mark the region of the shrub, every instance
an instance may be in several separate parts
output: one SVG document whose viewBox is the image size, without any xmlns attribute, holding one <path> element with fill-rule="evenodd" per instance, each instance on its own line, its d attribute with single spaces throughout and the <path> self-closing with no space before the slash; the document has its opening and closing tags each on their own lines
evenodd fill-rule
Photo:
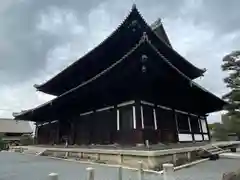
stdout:
<svg viewBox="0 0 240 180">
<path fill-rule="evenodd" d="M 0 150 L 3 150 L 5 147 L 6 143 L 0 138 Z"/>
<path fill-rule="evenodd" d="M 22 138 L 21 136 L 20 144 L 23 145 L 33 145 L 34 144 L 34 140 L 33 137 L 29 136 L 23 136 Z"/>
<path fill-rule="evenodd" d="M 240 178 L 240 170 L 239 170 L 235 172 L 224 173 L 222 179 L 223 180 L 239 180 Z"/>
</svg>

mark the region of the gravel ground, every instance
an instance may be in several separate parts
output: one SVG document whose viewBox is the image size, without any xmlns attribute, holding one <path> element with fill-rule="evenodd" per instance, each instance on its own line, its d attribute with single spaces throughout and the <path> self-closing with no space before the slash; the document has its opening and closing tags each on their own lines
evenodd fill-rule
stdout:
<svg viewBox="0 0 240 180">
<path fill-rule="evenodd" d="M 240 159 L 220 159 L 216 161 L 207 161 L 188 168 L 182 169 L 178 171 L 175 172 L 176 178 L 176 180 L 222 180 L 222 177 L 223 173 L 228 172 L 235 171 L 239 169 L 240 169 Z"/>
<path fill-rule="evenodd" d="M 95 180 L 117 180 L 117 168 L 105 167 L 106 166 L 83 164 L 75 162 L 71 162 L 60 160 L 51 159 L 47 157 L 28 155 L 6 152 L 0 152 L 0 180 L 46 180 L 49 173 L 54 172 L 59 174 L 59 180 L 86 180 L 86 167 L 92 167 L 96 169 L 95 174 Z M 123 180 L 137 180 L 137 173 L 130 170 L 123 170 Z M 156 175 L 150 174 L 145 175 L 145 179 L 149 180 L 153 180 L 160 179 Z"/>
<path fill-rule="evenodd" d="M 91 166 L 96 169 L 95 174 L 95 180 L 117 180 L 117 168 L 114 168 L 97 165 L 81 164 L 81 163 L 58 160 L 51 159 L 47 157 L 28 155 L 6 152 L 0 152 L 0 180 L 46 180 L 49 173 L 54 172 L 59 173 L 59 180 L 86 180 L 86 168 Z M 216 161 L 207 161 L 188 168 L 185 168 L 175 172 L 176 180 L 221 180 L 223 172 L 228 172 L 240 169 L 240 159 L 220 159 Z M 137 180 L 137 173 L 133 171 L 129 170 L 123 170 L 123 180 Z M 147 174 L 144 176 L 144 180 L 163 180 L 163 177 L 161 175 L 151 174 Z"/>
</svg>

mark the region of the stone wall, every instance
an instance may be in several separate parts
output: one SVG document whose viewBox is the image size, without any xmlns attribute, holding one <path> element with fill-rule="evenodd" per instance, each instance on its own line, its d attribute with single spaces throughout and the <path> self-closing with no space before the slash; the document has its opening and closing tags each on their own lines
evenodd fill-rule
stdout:
<svg viewBox="0 0 240 180">
<path fill-rule="evenodd" d="M 115 152 L 100 150 L 102 151 L 93 152 L 89 150 L 89 151 L 72 150 L 70 151 L 66 149 L 67 150 L 47 150 L 41 155 L 47 156 L 51 156 L 61 158 L 65 158 L 78 160 L 83 161 L 89 161 L 102 163 L 107 164 L 119 164 L 130 167 L 134 168 L 138 168 L 138 162 L 141 161 L 144 169 L 161 170 L 162 166 L 162 164 L 167 163 L 171 163 L 175 165 L 180 165 L 193 161 L 197 159 L 196 155 L 196 151 L 192 151 L 176 152 L 173 151 L 171 152 L 160 154 L 155 154 L 150 151 L 140 152 L 142 153 L 133 152 L 129 152 L 125 151 L 124 153 Z"/>
</svg>

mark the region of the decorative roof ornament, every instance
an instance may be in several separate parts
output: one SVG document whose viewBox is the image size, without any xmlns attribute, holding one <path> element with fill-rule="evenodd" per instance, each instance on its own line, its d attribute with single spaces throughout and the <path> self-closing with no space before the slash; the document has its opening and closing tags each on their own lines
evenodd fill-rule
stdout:
<svg viewBox="0 0 240 180">
<path fill-rule="evenodd" d="M 142 55 L 141 60 L 142 63 L 146 63 L 147 59 L 148 59 L 147 55 L 143 54 L 145 55 Z"/>
<path fill-rule="evenodd" d="M 162 21 L 161 18 L 159 18 L 151 25 L 152 29 L 156 29 L 158 27 L 162 25 Z"/>
<path fill-rule="evenodd" d="M 136 5 L 137 4 L 133 3 L 132 7 L 132 11 L 134 9 L 136 9 Z"/>
<path fill-rule="evenodd" d="M 136 30 L 137 24 L 138 24 L 137 20 L 133 20 L 128 27 L 128 28 L 132 28 L 133 32 L 137 31 Z"/>
<path fill-rule="evenodd" d="M 146 66 L 143 65 L 142 67 L 142 71 L 144 74 L 147 70 Z"/>
<path fill-rule="evenodd" d="M 137 20 L 132 20 L 128 27 L 128 28 L 132 28 L 133 31 L 136 31 L 137 27 L 139 30 L 141 27 Z"/>
<path fill-rule="evenodd" d="M 135 32 L 137 28 L 141 28 L 141 27 L 137 20 L 135 19 L 133 20 L 132 20 L 128 26 L 128 28 L 131 28 L 133 32 Z M 132 11 L 138 12 L 136 6 L 135 2 L 132 6 L 132 10 L 130 11 L 134 12 Z"/>
<path fill-rule="evenodd" d="M 137 26 L 138 21 L 137 20 L 133 20 L 131 23 L 131 26 Z"/>
<path fill-rule="evenodd" d="M 148 70 L 147 69 L 145 65 L 145 63 L 146 63 L 148 59 L 147 55 L 143 54 L 141 57 L 142 68 L 142 72 L 144 73 Z"/>
<path fill-rule="evenodd" d="M 144 41 L 148 41 L 149 43 L 149 39 L 148 36 L 146 32 L 143 32 L 143 35 L 141 40 Z"/>
</svg>

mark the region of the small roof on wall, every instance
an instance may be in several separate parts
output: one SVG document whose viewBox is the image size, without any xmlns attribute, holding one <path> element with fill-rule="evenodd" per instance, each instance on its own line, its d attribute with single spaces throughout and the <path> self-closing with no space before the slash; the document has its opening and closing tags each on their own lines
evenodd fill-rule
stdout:
<svg viewBox="0 0 240 180">
<path fill-rule="evenodd" d="M 11 119 L 6 119 L 0 118 L 0 133 L 18 133 L 29 134 L 33 132 L 33 131 L 28 121 L 22 121 Z"/>
<path fill-rule="evenodd" d="M 154 44 L 162 54 L 168 58 L 171 63 L 175 66 L 182 72 L 191 79 L 194 79 L 200 76 L 204 73 L 204 70 L 198 68 L 193 65 L 180 55 L 172 48 L 169 40 L 164 29 L 162 24 L 156 23 L 152 29 L 148 24 L 147 24 L 138 11 L 134 5 L 130 13 L 119 27 L 107 38 L 98 46 L 81 58 L 61 72 L 51 79 L 44 83 L 39 85 L 35 85 L 36 89 L 40 91 L 57 96 L 62 94 L 77 86 L 87 80 L 93 77 L 111 65 L 117 60 L 121 58 L 127 51 L 137 43 L 143 32 L 147 32 L 151 38 Z"/>
</svg>

